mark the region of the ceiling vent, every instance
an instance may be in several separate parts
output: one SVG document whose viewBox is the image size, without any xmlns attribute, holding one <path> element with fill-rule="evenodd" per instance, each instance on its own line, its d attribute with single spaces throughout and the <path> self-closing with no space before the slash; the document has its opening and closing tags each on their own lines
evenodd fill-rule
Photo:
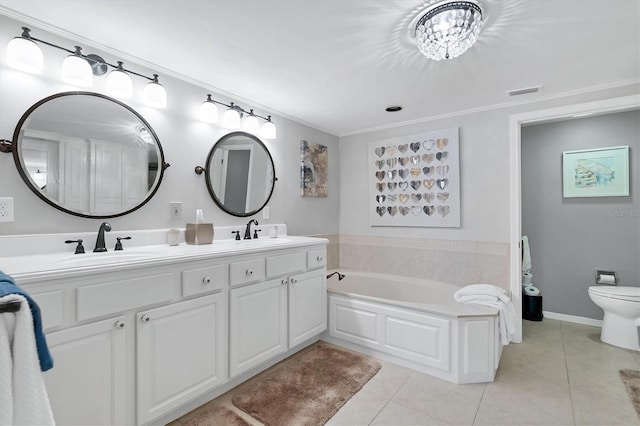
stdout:
<svg viewBox="0 0 640 426">
<path fill-rule="evenodd" d="M 542 85 L 537 85 L 539 86 L 534 86 L 526 88 L 511 90 L 509 90 L 506 92 L 508 96 L 517 96 L 526 94 L 539 92 L 542 87 Z"/>
</svg>

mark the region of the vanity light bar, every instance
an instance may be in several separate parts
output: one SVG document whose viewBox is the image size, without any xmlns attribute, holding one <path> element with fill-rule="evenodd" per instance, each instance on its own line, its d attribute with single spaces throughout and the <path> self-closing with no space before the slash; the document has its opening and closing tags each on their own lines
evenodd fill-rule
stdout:
<svg viewBox="0 0 640 426">
<path fill-rule="evenodd" d="M 271 119 L 271 114 L 265 117 L 254 113 L 253 109 L 246 110 L 233 102 L 228 104 L 212 99 L 212 94 L 207 94 L 206 100 L 202 103 L 200 112 L 202 120 L 209 123 L 216 123 L 218 120 L 218 111 L 216 104 L 227 108 L 223 116 L 223 121 L 222 125 L 231 129 L 236 129 L 242 126 L 242 130 L 255 134 L 259 133 L 264 139 L 275 139 L 277 134 L 275 125 Z M 265 120 L 261 127 L 257 118 Z M 245 116 L 243 121 L 243 115 Z"/>
<path fill-rule="evenodd" d="M 109 67 L 113 68 L 107 79 L 112 80 L 111 73 L 119 74 L 117 79 L 124 83 L 113 86 L 110 90 L 110 84 L 107 84 L 107 92 L 115 97 L 124 98 L 131 97 L 131 90 L 130 75 L 134 75 L 150 81 L 145 88 L 145 103 L 150 106 L 160 108 L 166 108 L 166 92 L 164 88 L 158 81 L 158 75 L 154 74 L 150 77 L 124 68 L 120 60 L 116 65 L 107 62 L 100 56 L 93 54 L 86 55 L 81 52 L 81 47 L 77 46 L 72 50 L 38 38 L 32 37 L 30 28 L 22 27 L 23 32 L 20 36 L 12 39 L 7 46 L 7 63 L 13 67 L 22 71 L 37 74 L 42 73 L 44 66 L 43 56 L 38 44 L 39 43 L 70 53 L 63 65 L 63 79 L 75 85 L 90 86 L 92 82 L 92 74 L 97 76 L 106 74 Z M 84 60 L 90 65 L 88 67 L 76 59 Z"/>
</svg>

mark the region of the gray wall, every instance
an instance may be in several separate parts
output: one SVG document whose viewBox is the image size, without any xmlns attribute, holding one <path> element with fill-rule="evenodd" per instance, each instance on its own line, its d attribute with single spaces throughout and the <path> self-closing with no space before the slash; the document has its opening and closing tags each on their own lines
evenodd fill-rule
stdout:
<svg viewBox="0 0 640 426">
<path fill-rule="evenodd" d="M 338 232 L 339 178 L 337 137 L 278 115 L 275 111 L 263 110 L 248 100 L 236 99 L 217 94 L 214 88 L 199 86 L 171 76 L 161 70 L 148 68 L 125 55 L 113 55 L 120 46 L 112 46 L 113 52 L 105 52 L 81 41 L 67 39 L 38 28 L 37 25 L 26 24 L 33 29 L 32 36 L 66 47 L 71 47 L 77 42 L 84 47 L 83 52 L 99 54 L 109 63 L 124 59 L 127 68 L 146 75 L 157 72 L 168 93 L 168 108 L 161 110 L 145 107 L 140 100 L 144 81 L 134 76 L 134 98 L 126 102 L 146 119 L 157 134 L 162 144 L 166 161 L 172 165 L 166 172 L 160 188 L 151 201 L 134 213 L 108 220 L 116 231 L 173 228 L 195 220 L 195 209 L 204 209 L 205 219 L 217 226 L 243 226 L 249 219 L 230 216 L 217 207 L 209 195 L 203 177 L 194 173 L 194 166 L 204 165 L 208 153 L 216 141 L 228 131 L 219 126 L 203 123 L 199 118 L 199 106 L 211 92 L 214 99 L 227 102 L 234 101 L 246 108 L 254 108 L 259 115 L 272 114 L 278 129 L 277 140 L 263 141 L 273 156 L 278 180 L 270 203 L 270 219 L 263 221 L 261 213 L 254 216 L 262 223 L 286 223 L 293 235 L 334 234 Z M 60 80 L 61 64 L 67 53 L 42 45 L 45 60 L 45 72 L 41 75 L 29 75 L 10 68 L 4 62 L 6 47 L 10 39 L 20 34 L 22 23 L 0 14 L 0 139 L 10 139 L 22 114 L 37 101 L 55 93 L 80 90 Z M 0 235 L 90 232 L 97 231 L 101 219 L 85 219 L 63 213 L 46 204 L 34 195 L 20 178 L 11 155 L 0 153 L 0 197 L 14 197 L 15 219 L 14 223 L 0 223 Z M 300 143 L 303 139 L 329 146 L 329 196 L 320 198 L 300 197 Z M 183 215 L 182 219 L 171 219 L 169 205 L 170 201 L 183 201 Z M 104 94 L 105 78 L 96 78 L 92 90 Z M 11 253 L 0 253 L 1 257 Z"/>
<path fill-rule="evenodd" d="M 619 277 L 619 286 L 640 286 L 640 191 L 638 183 L 640 157 L 640 111 L 626 112 L 522 127 L 522 231 L 529 237 L 532 259 L 533 283 L 542 290 L 544 311 L 597 319 L 602 319 L 602 311 L 589 299 L 587 289 L 595 282 L 595 269 L 615 270 Z M 630 146 L 630 197 L 562 198 L 562 152 L 625 145 Z"/>
</svg>

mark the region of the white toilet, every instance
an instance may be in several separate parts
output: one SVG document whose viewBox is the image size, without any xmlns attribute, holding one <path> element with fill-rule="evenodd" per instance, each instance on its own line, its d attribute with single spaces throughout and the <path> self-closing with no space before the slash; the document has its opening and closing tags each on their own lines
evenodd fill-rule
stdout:
<svg viewBox="0 0 640 426">
<path fill-rule="evenodd" d="M 640 340 L 639 336 L 640 324 L 640 287 L 618 286 L 590 286 L 588 289 L 589 296 L 596 305 L 603 309 L 604 313 L 601 335 L 601 340 L 606 343 L 625 348 L 640 351 Z"/>
</svg>

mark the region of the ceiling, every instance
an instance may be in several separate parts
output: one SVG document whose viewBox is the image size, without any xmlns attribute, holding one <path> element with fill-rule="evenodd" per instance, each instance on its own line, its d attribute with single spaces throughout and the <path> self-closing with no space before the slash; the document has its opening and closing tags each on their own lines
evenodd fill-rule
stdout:
<svg viewBox="0 0 640 426">
<path fill-rule="evenodd" d="M 0 12 L 26 21 L 78 41 L 138 59 L 162 73 L 183 77 L 239 101 L 241 106 L 291 118 L 339 136 L 411 122 L 445 114 L 543 98 L 595 87 L 607 87 L 640 80 L 640 4 L 639 0 L 480 0 L 488 19 L 477 43 L 459 58 L 437 62 L 423 57 L 407 37 L 409 21 L 432 0 L 38 0 L 0 0 Z M 505 91 L 542 85 L 540 92 L 510 98 Z M 389 105 L 403 105 L 401 112 L 384 112 Z"/>
</svg>

